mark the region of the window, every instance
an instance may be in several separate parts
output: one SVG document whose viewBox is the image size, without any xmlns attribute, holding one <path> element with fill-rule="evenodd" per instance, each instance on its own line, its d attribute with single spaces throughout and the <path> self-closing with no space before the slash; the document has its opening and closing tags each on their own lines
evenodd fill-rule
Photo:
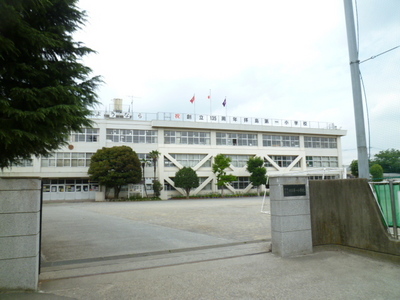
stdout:
<svg viewBox="0 0 400 300">
<path fill-rule="evenodd" d="M 147 161 L 146 165 L 147 167 L 154 166 L 153 163 L 153 159 L 151 158 L 149 153 L 137 153 L 139 159 L 142 164 L 143 160 L 146 160 Z"/>
<path fill-rule="evenodd" d="M 268 147 L 299 147 L 299 136 L 290 136 L 270 135 L 263 135 L 263 146 Z"/>
<path fill-rule="evenodd" d="M 337 140 L 336 138 L 318 137 L 306 137 L 308 136 L 304 137 L 305 147 L 308 148 L 337 148 Z"/>
<path fill-rule="evenodd" d="M 322 179 L 329 180 L 338 179 L 338 176 L 324 176 L 320 175 L 322 176 L 308 176 L 308 179 L 311 180 L 324 180 Z"/>
<path fill-rule="evenodd" d="M 204 154 L 169 154 L 181 164 L 186 167 L 192 167 L 196 166 L 199 162 L 205 158 L 207 156 Z M 164 161 L 164 166 L 167 167 L 173 167 L 175 166 L 169 159 L 165 158 Z M 204 167 L 211 167 L 211 162 L 212 161 L 208 160 L 201 166 Z"/>
<path fill-rule="evenodd" d="M 307 155 L 306 160 L 307 167 L 338 167 L 338 157 L 324 156 L 308 156 Z"/>
<path fill-rule="evenodd" d="M 231 158 L 231 162 L 232 166 L 237 167 L 244 167 L 247 165 L 247 161 L 249 160 L 251 156 L 249 155 L 225 155 L 230 158 Z"/>
<path fill-rule="evenodd" d="M 268 156 L 280 167 L 289 167 L 292 162 L 298 157 L 296 156 Z M 265 165 L 267 167 L 273 167 L 273 166 L 268 160 L 264 159 Z M 300 167 L 300 163 L 298 162 L 293 166 L 296 167 Z"/>
<path fill-rule="evenodd" d="M 93 154 L 94 153 L 82 153 L 72 152 L 74 153 L 66 152 L 57 152 L 41 158 L 41 166 L 44 167 L 90 167 L 90 160 Z"/>
<path fill-rule="evenodd" d="M 90 186 L 90 191 L 99 191 L 99 184 L 96 182 L 90 182 L 90 185 L 89 184 L 89 180 L 87 179 L 43 179 L 43 193 L 56 192 L 61 193 L 65 192 L 69 193 L 76 192 L 83 192 L 85 193 L 89 191 L 89 186 Z"/>
<path fill-rule="evenodd" d="M 210 133 L 208 132 L 203 132 L 183 131 L 164 131 L 164 143 L 167 144 L 175 144 L 198 145 L 209 145 L 210 143 Z"/>
<path fill-rule="evenodd" d="M 33 160 L 31 159 L 21 159 L 17 161 L 12 164 L 13 167 L 29 167 L 33 166 Z"/>
<path fill-rule="evenodd" d="M 216 144 L 218 145 L 239 146 L 258 146 L 257 134 L 247 134 L 231 133 L 217 132 L 216 135 Z"/>
<path fill-rule="evenodd" d="M 167 191 L 175 191 L 176 189 L 170 184 L 166 181 L 164 179 L 164 190 Z M 169 179 L 172 179 L 170 180 L 174 181 L 174 177 Z"/>
<path fill-rule="evenodd" d="M 157 137 L 158 133 L 157 130 L 143 130 L 123 129 L 106 129 L 106 137 L 107 141 L 111 142 L 122 143 L 157 143 Z"/>
<path fill-rule="evenodd" d="M 199 177 L 199 186 L 205 182 L 208 178 L 209 177 Z M 205 185 L 205 187 L 201 190 L 210 190 L 212 189 L 211 182 L 211 180 L 209 183 Z"/>
<path fill-rule="evenodd" d="M 81 132 L 76 132 L 72 133 L 71 141 L 74 142 L 98 142 L 99 138 L 99 129 L 97 128 L 83 128 Z"/>
<path fill-rule="evenodd" d="M 230 183 L 232 187 L 234 187 L 236 189 L 245 189 L 250 183 L 250 178 L 248 177 L 237 177 L 237 181 L 234 181 Z"/>
</svg>

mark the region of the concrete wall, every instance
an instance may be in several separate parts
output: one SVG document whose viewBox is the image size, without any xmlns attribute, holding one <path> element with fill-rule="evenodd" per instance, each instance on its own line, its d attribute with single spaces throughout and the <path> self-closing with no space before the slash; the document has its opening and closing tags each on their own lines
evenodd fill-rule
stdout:
<svg viewBox="0 0 400 300">
<path fill-rule="evenodd" d="M 349 180 L 341 180 L 309 181 L 312 232 L 313 246 L 324 245 L 340 245 L 392 255 L 400 256 L 400 241 L 392 239 L 383 225 L 378 205 L 366 179 L 351 179 Z"/>
<path fill-rule="evenodd" d="M 40 212 L 40 194 L 41 182 L 39 179 L 9 178 L 0 178 L 0 290 L 36 290 L 38 285 L 39 263 Z"/>
</svg>

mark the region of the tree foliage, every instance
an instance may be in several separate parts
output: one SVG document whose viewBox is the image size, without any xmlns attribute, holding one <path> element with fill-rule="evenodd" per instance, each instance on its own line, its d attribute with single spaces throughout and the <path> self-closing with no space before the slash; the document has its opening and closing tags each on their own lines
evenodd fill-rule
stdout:
<svg viewBox="0 0 400 300">
<path fill-rule="evenodd" d="M 141 163 L 136 153 L 129 146 L 114 146 L 116 147 L 108 148 L 104 147 L 98 150 L 92 157 L 90 166 L 88 172 L 91 180 L 97 181 L 101 184 L 109 188 L 114 188 L 114 197 L 118 199 L 120 190 L 123 185 L 140 183 L 142 174 L 141 169 Z"/>
<path fill-rule="evenodd" d="M 358 177 L 359 173 L 358 172 L 358 160 L 353 160 L 350 165 L 351 174 L 356 177 Z"/>
<path fill-rule="evenodd" d="M 257 187 L 257 192 L 259 196 L 259 188 L 262 184 L 266 184 L 266 179 L 267 181 L 266 174 L 266 169 L 264 166 L 264 162 L 262 158 L 260 157 L 250 157 L 248 161 L 247 162 L 247 170 L 250 174 L 250 182 L 251 182 L 253 186 Z"/>
<path fill-rule="evenodd" d="M 78 61 L 83 56 L 94 51 L 72 40 L 72 34 L 83 25 L 85 14 L 77 9 L 76 4 L 77 0 L 16 0 L 14 1 L 0 1 L 0 122 L 0 168 L 8 167 L 14 162 L 23 158 L 29 158 L 33 155 L 45 155 L 65 144 L 71 131 L 78 131 L 83 127 L 87 127 L 92 124 L 87 118 L 90 114 L 90 107 L 96 103 L 96 95 L 94 91 L 100 81 L 99 77 L 89 78 L 91 70 Z"/>
<path fill-rule="evenodd" d="M 161 183 L 157 180 L 154 180 L 153 183 L 153 187 L 154 195 L 157 197 L 159 197 L 162 189 L 163 189 L 163 187 Z"/>
<path fill-rule="evenodd" d="M 175 185 L 175 187 L 183 188 L 185 190 L 187 199 L 189 198 L 190 190 L 199 186 L 199 179 L 196 173 L 192 168 L 188 167 L 183 167 L 183 168 L 176 172 L 174 181 Z"/>
<path fill-rule="evenodd" d="M 372 180 L 375 181 L 382 181 L 383 179 L 383 168 L 378 164 L 373 164 L 370 169 L 370 173 L 372 176 Z"/>
<path fill-rule="evenodd" d="M 382 167 L 384 172 L 387 173 L 400 173 L 400 150 L 394 149 L 389 149 L 381 151 L 379 153 L 374 156 L 373 164 L 378 164 Z"/>
<path fill-rule="evenodd" d="M 223 195 L 224 186 L 229 183 L 233 181 L 237 180 L 237 177 L 233 175 L 227 174 L 225 170 L 230 166 L 231 159 L 223 154 L 219 154 L 214 157 L 214 162 L 212 166 L 212 170 L 216 177 L 217 181 L 217 186 L 221 187 L 221 195 Z"/>
<path fill-rule="evenodd" d="M 157 177 L 156 174 L 156 170 L 157 166 L 158 158 L 159 157 L 161 153 L 160 152 L 156 150 L 153 150 L 149 152 L 149 156 L 152 160 L 154 168 L 154 181 L 155 181 Z"/>
</svg>

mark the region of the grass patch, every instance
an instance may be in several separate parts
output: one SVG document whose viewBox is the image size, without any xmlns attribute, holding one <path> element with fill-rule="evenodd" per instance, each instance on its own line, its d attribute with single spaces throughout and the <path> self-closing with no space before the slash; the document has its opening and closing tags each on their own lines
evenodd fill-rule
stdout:
<svg viewBox="0 0 400 300">
<path fill-rule="evenodd" d="M 222 195 L 219 193 L 212 193 L 208 194 L 200 195 L 189 196 L 189 199 L 206 199 L 225 198 L 231 198 L 250 197 L 258 197 L 257 193 L 246 193 L 226 194 Z M 186 196 L 181 195 L 177 195 L 170 198 L 171 199 L 178 199 L 176 200 L 182 199 L 186 199 Z M 268 191 L 267 194 L 268 195 L 269 195 Z M 262 196 L 264 195 L 259 195 Z"/>
<path fill-rule="evenodd" d="M 137 196 L 130 196 L 129 198 L 111 199 L 107 199 L 107 201 L 114 202 L 126 202 L 143 201 L 157 201 L 162 200 L 158 197 L 142 197 L 139 195 L 135 195 Z"/>
</svg>

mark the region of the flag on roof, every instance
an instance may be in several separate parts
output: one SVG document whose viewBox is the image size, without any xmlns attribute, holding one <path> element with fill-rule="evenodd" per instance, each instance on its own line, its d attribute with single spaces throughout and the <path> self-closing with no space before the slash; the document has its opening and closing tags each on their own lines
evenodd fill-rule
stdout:
<svg viewBox="0 0 400 300">
<path fill-rule="evenodd" d="M 195 101 L 195 96 L 194 94 L 190 101 L 192 103 L 196 102 Z"/>
</svg>

